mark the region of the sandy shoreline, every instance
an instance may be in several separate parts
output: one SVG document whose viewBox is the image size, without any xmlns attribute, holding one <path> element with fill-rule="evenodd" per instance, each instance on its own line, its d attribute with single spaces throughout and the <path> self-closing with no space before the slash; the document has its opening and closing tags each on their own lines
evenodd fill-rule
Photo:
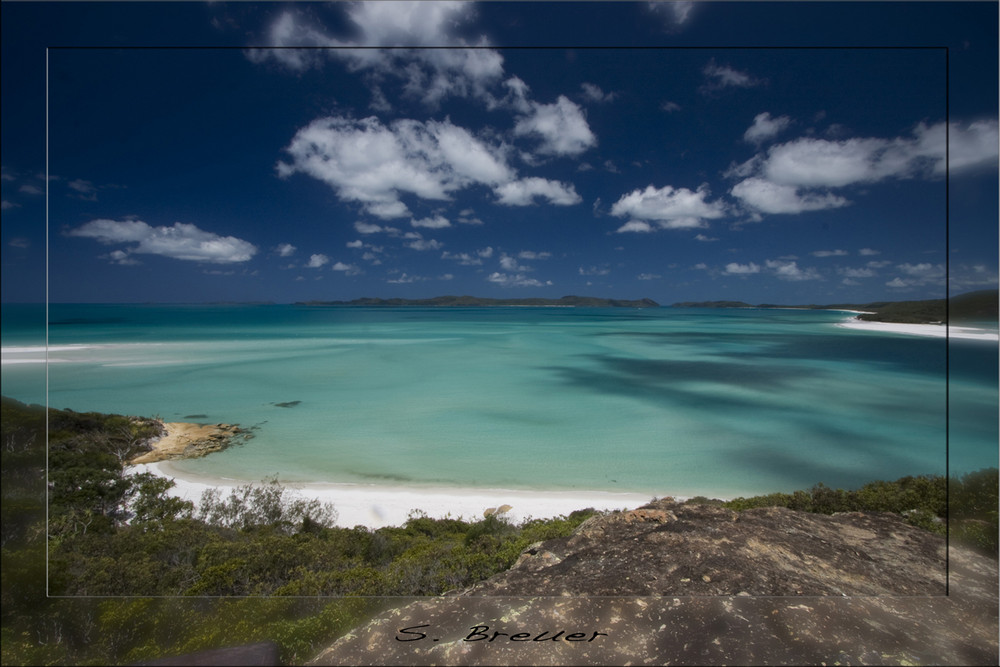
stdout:
<svg viewBox="0 0 1000 667">
<path fill-rule="evenodd" d="M 653 496 L 648 494 L 593 491 L 541 491 L 436 487 L 424 488 L 342 483 L 281 483 L 299 496 L 332 503 L 338 512 L 337 525 L 343 527 L 361 525 L 373 528 L 404 524 L 412 510 L 419 510 L 434 518 L 452 517 L 475 521 L 482 518 L 486 510 L 508 505 L 512 508 L 503 515 L 516 523 L 529 518 L 549 518 L 591 507 L 598 510 L 633 509 L 649 502 Z M 175 480 L 175 486 L 170 490 L 171 495 L 197 503 L 205 490 L 218 487 L 225 497 L 230 489 L 247 483 L 242 481 L 196 476 L 185 473 L 183 478 L 168 462 L 132 465 L 130 472 L 148 472 Z"/>
<path fill-rule="evenodd" d="M 911 324 L 868 321 L 863 321 L 852 318 L 835 324 L 841 328 L 913 335 L 929 336 L 933 337 L 974 340 L 999 341 L 998 333 L 985 329 L 952 325 L 948 326 L 936 324 Z"/>
</svg>

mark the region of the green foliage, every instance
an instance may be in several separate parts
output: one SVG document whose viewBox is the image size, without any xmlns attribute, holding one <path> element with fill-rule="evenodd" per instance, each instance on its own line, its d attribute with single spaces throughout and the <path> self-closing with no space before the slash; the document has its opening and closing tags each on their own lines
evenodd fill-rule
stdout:
<svg viewBox="0 0 1000 667">
<path fill-rule="evenodd" d="M 323 503 L 315 499 L 292 498 L 286 488 L 278 483 L 277 477 L 264 480 L 264 485 L 245 485 L 234 488 L 226 499 L 222 499 L 218 489 L 209 489 L 203 493 L 199 506 L 198 518 L 210 524 L 244 531 L 267 526 L 289 534 L 303 528 L 316 532 L 333 525 L 338 514 L 330 503 Z"/>
<path fill-rule="evenodd" d="M 956 543 L 970 546 L 997 557 L 998 548 L 998 469 L 988 468 L 946 481 L 945 477 L 937 475 L 907 476 L 894 481 L 877 481 L 866 484 L 855 491 L 833 489 L 817 483 L 809 492 L 798 490 L 791 494 L 776 493 L 748 498 L 741 497 L 722 503 L 725 507 L 739 511 L 760 507 L 783 507 L 803 511 L 831 514 L 837 512 L 889 512 L 899 514 L 911 525 L 943 535 L 950 526 L 950 536 Z"/>
</svg>

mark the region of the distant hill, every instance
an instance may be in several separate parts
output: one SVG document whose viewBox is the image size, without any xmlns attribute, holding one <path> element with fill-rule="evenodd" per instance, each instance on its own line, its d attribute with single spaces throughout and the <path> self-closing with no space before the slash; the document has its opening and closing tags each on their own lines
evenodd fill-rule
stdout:
<svg viewBox="0 0 1000 667">
<path fill-rule="evenodd" d="M 868 312 L 858 315 L 860 320 L 902 323 L 945 323 L 950 319 L 954 321 L 969 321 L 998 320 L 998 289 L 972 292 L 953 297 L 949 300 L 941 299 L 888 302 L 884 301 L 855 304 L 845 303 L 821 305 L 812 304 L 796 305 L 759 304 L 755 306 L 739 301 L 678 302 L 673 307 L 696 308 L 789 308 L 835 310 L 855 310 Z"/>
<path fill-rule="evenodd" d="M 531 306 L 570 307 L 611 307 L 642 308 L 659 307 L 658 303 L 650 299 L 622 300 L 582 296 L 565 296 L 558 299 L 535 298 L 499 299 L 468 296 L 452 296 L 448 295 L 426 299 L 378 298 L 367 297 L 348 301 L 317 301 L 299 302 L 294 305 L 319 306 L 379 306 L 383 307 L 404 306 L 445 307 Z"/>
</svg>

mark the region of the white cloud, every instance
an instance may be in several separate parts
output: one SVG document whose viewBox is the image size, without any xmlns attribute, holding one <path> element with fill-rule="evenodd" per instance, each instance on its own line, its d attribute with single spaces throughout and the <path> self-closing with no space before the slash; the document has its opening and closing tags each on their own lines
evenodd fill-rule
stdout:
<svg viewBox="0 0 1000 667">
<path fill-rule="evenodd" d="M 501 268 L 507 271 L 518 272 L 527 272 L 532 271 L 531 267 L 525 266 L 518 263 L 516 258 L 503 253 L 499 261 Z"/>
<path fill-rule="evenodd" d="M 319 268 L 330 262 L 329 257 L 323 254 L 312 254 L 306 266 L 308 268 Z"/>
<path fill-rule="evenodd" d="M 421 251 L 430 250 L 435 250 L 439 249 L 443 246 L 439 241 L 431 239 L 427 240 L 421 238 L 419 239 L 415 239 L 405 245 L 415 250 Z"/>
<path fill-rule="evenodd" d="M 349 276 L 360 274 L 361 272 L 360 268 L 352 264 L 348 264 L 338 261 L 332 265 L 331 270 L 335 271 L 342 272 Z"/>
<path fill-rule="evenodd" d="M 91 182 L 81 179 L 76 179 L 67 183 L 68 187 L 78 193 L 76 197 L 89 201 L 97 201 L 97 189 Z"/>
<path fill-rule="evenodd" d="M 436 215 L 431 218 L 425 218 L 418 220 L 411 220 L 411 225 L 415 227 L 419 227 L 435 229 L 446 228 L 451 226 L 450 221 L 440 215 Z"/>
<path fill-rule="evenodd" d="M 809 254 L 818 257 L 845 256 L 849 254 L 846 250 L 836 249 L 834 250 L 823 250 L 815 251 Z"/>
<path fill-rule="evenodd" d="M 778 214 L 793 214 L 809 211 L 842 207 L 850 203 L 845 198 L 828 193 L 801 192 L 796 186 L 779 184 L 760 178 L 753 177 L 740 182 L 731 189 L 730 193 L 752 209 L 765 213 Z"/>
<path fill-rule="evenodd" d="M 661 274 L 647 273 L 642 273 L 637 276 L 637 280 L 647 281 L 654 280 L 662 278 Z"/>
<path fill-rule="evenodd" d="M 341 59 L 353 71 L 366 72 L 373 97 L 373 106 L 384 108 L 387 104 L 380 84 L 387 79 L 399 82 L 404 93 L 433 107 L 449 96 L 489 99 L 488 88 L 503 78 L 503 58 L 497 51 L 487 48 L 488 42 L 484 35 L 472 43 L 456 34 L 455 29 L 474 15 L 474 4 L 465 2 L 387 2 L 345 3 L 347 18 L 355 27 L 353 39 L 341 39 L 327 33 L 326 29 L 311 18 L 309 11 L 290 9 L 282 13 L 272 25 L 264 41 L 269 46 L 287 47 L 278 49 L 250 49 L 246 55 L 255 62 L 274 61 L 297 72 L 321 65 L 325 58 Z M 296 46 L 322 46 L 339 48 L 312 51 L 286 48 Z M 415 49 L 353 49 L 354 46 L 371 47 L 411 46 Z M 451 47 L 474 46 L 479 48 L 420 48 L 419 47 Z"/>
<path fill-rule="evenodd" d="M 396 236 L 399 232 L 398 228 L 389 227 L 384 227 L 377 224 L 360 221 L 355 221 L 354 226 L 355 230 L 360 234 L 367 235 L 377 233 L 388 233 Z"/>
<path fill-rule="evenodd" d="M 890 287 L 903 288 L 931 285 L 945 285 L 946 269 L 943 264 L 921 263 L 916 264 L 904 263 L 896 265 L 896 270 L 905 275 L 896 277 L 891 281 L 885 284 Z"/>
<path fill-rule="evenodd" d="M 510 206 L 527 206 L 533 204 L 536 198 L 545 199 L 555 205 L 574 205 L 579 203 L 583 200 L 576 192 L 573 184 L 566 184 L 538 177 L 529 177 L 509 182 L 494 188 L 498 203 Z"/>
<path fill-rule="evenodd" d="M 548 259 L 552 256 L 550 252 L 521 251 L 518 255 L 518 259 L 533 260 L 541 260 Z"/>
<path fill-rule="evenodd" d="M 696 3 L 692 1 L 682 1 L 676 0 L 671 2 L 648 2 L 647 6 L 649 10 L 663 18 L 665 22 L 665 27 L 670 31 L 676 31 L 688 21 Z"/>
<path fill-rule="evenodd" d="M 354 249 L 359 249 L 364 247 L 364 243 L 360 240 L 351 241 L 346 243 L 346 247 Z"/>
<path fill-rule="evenodd" d="M 617 229 L 617 233 L 637 232 L 640 233 L 648 233 L 654 230 L 652 226 L 647 222 L 639 220 L 630 220 Z"/>
<path fill-rule="evenodd" d="M 8 210 L 13 208 L 20 207 L 20 204 L 15 203 L 7 200 L 2 200 L 2 203 L 0 203 L 0 210 Z"/>
<path fill-rule="evenodd" d="M 488 246 L 476 252 L 478 256 L 484 258 L 489 258 L 493 256 L 494 250 L 491 246 Z"/>
<path fill-rule="evenodd" d="M 40 195 L 44 193 L 43 189 L 35 185 L 31 184 L 24 184 L 19 187 L 19 192 L 26 194 L 33 195 Z"/>
<path fill-rule="evenodd" d="M 720 240 L 715 237 L 709 237 L 703 234 L 698 233 L 695 237 L 695 241 L 696 240 L 703 242 L 712 242 Z"/>
<path fill-rule="evenodd" d="M 746 73 L 736 70 L 729 66 L 721 66 L 716 64 L 714 58 L 701 70 L 707 79 L 700 89 L 704 93 L 709 93 L 729 87 L 748 88 L 760 85 L 765 82 Z"/>
<path fill-rule="evenodd" d="M 291 163 L 279 162 L 276 169 L 280 178 L 303 172 L 334 188 L 341 200 L 358 203 L 371 214 L 384 219 L 404 217 L 410 212 L 399 196 L 410 193 L 424 200 L 450 201 L 452 193 L 476 183 L 495 186 L 510 180 L 515 176 L 503 159 L 499 149 L 491 148 L 448 120 L 422 122 L 403 118 L 385 126 L 375 117 L 358 120 L 341 117 L 318 118 L 298 131 L 285 151 L 291 156 Z"/>
<path fill-rule="evenodd" d="M 281 257 L 288 257 L 292 255 L 296 251 L 296 247 L 294 245 L 287 243 L 281 243 L 273 249 Z"/>
<path fill-rule="evenodd" d="M 646 221 L 655 221 L 662 229 L 707 227 L 705 220 L 724 217 L 726 209 L 722 202 L 707 202 L 706 197 L 710 194 L 707 185 L 702 184 L 695 192 L 685 188 L 674 188 L 668 185 L 658 189 L 650 185 L 643 190 L 636 190 L 621 197 L 611 208 L 611 214 L 617 217 L 629 216 L 637 220 Z M 632 223 L 627 223 L 620 231 L 649 231 L 640 226 L 624 229 Z"/>
<path fill-rule="evenodd" d="M 803 270 L 799 267 L 795 261 L 772 260 L 766 260 L 765 264 L 768 269 L 770 269 L 781 279 L 792 281 L 811 280 L 817 280 L 822 278 L 816 270 L 811 268 Z"/>
<path fill-rule="evenodd" d="M 542 104 L 530 102 L 531 112 L 521 117 L 514 126 L 515 136 L 532 136 L 542 139 L 537 151 L 544 155 L 565 156 L 578 155 L 597 144 L 596 138 L 590 129 L 580 107 L 561 94 L 555 104 Z"/>
<path fill-rule="evenodd" d="M 552 285 L 552 281 L 547 281 L 543 282 L 533 278 L 529 278 L 521 274 L 516 274 L 512 275 L 498 272 L 494 272 L 487 277 L 487 281 L 495 283 L 505 287 L 539 287 Z"/>
<path fill-rule="evenodd" d="M 726 264 L 725 271 L 726 274 L 735 275 L 743 275 L 759 273 L 761 269 L 758 264 L 751 262 L 747 264 L 732 263 Z"/>
<path fill-rule="evenodd" d="M 257 248 L 249 242 L 230 236 L 223 237 L 200 229 L 192 224 L 178 222 L 169 227 L 165 226 L 153 227 L 142 221 L 133 219 L 118 221 L 107 219 L 96 219 L 76 229 L 68 231 L 68 235 L 93 238 L 106 245 L 132 243 L 137 244 L 121 252 L 132 254 L 153 254 L 183 260 L 216 263 L 235 263 L 247 261 L 256 254 Z"/>
<path fill-rule="evenodd" d="M 458 261 L 460 265 L 469 266 L 475 266 L 482 265 L 482 259 L 473 256 L 468 253 L 451 253 L 446 251 L 442 255 L 442 259 L 446 259 Z"/>
<path fill-rule="evenodd" d="M 591 83 L 584 82 L 581 85 L 585 99 L 588 101 L 600 103 L 613 101 L 617 95 L 613 92 L 609 93 L 604 93 L 599 86 Z"/>
<path fill-rule="evenodd" d="M 769 112 L 764 112 L 755 116 L 753 125 L 746 130 L 743 137 L 745 141 L 759 145 L 764 142 L 774 137 L 790 125 L 791 119 L 787 116 L 781 116 L 777 118 L 772 118 Z"/>
<path fill-rule="evenodd" d="M 606 266 L 592 266 L 585 268 L 581 266 L 578 270 L 579 275 L 588 276 L 600 276 L 609 275 L 611 272 L 610 268 Z"/>
<path fill-rule="evenodd" d="M 662 110 L 669 113 L 681 110 L 681 106 L 675 102 L 671 101 L 665 101 L 661 103 L 660 108 Z"/>
<path fill-rule="evenodd" d="M 876 271 L 871 268 L 852 268 L 847 267 L 838 269 L 838 273 L 850 279 L 857 278 L 869 278 L 877 275 Z"/>
<path fill-rule="evenodd" d="M 869 256 L 881 254 L 881 252 L 877 250 L 869 248 L 862 248 L 858 251 L 860 255 L 865 256 Z"/>
</svg>

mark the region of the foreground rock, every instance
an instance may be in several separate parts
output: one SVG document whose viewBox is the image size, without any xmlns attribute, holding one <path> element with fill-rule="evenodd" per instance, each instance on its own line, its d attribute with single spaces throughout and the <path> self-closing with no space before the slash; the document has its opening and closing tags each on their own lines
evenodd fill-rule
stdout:
<svg viewBox="0 0 1000 667">
<path fill-rule="evenodd" d="M 572 536 L 532 545 L 511 569 L 456 595 L 421 600 L 384 614 L 340 639 L 311 664 L 874 664 L 997 664 L 997 561 L 953 546 L 946 563 L 944 539 L 906 524 L 893 515 L 854 513 L 826 516 L 768 507 L 739 513 L 704 505 L 685 506 L 665 499 L 636 510 L 588 519 Z"/>
<path fill-rule="evenodd" d="M 204 425 L 178 422 L 163 424 L 166 434 L 160 439 L 152 443 L 151 450 L 131 460 L 130 464 L 143 464 L 175 459 L 196 458 L 225 449 L 237 438 L 246 437 L 248 433 L 236 425 L 224 424 Z"/>
</svg>

